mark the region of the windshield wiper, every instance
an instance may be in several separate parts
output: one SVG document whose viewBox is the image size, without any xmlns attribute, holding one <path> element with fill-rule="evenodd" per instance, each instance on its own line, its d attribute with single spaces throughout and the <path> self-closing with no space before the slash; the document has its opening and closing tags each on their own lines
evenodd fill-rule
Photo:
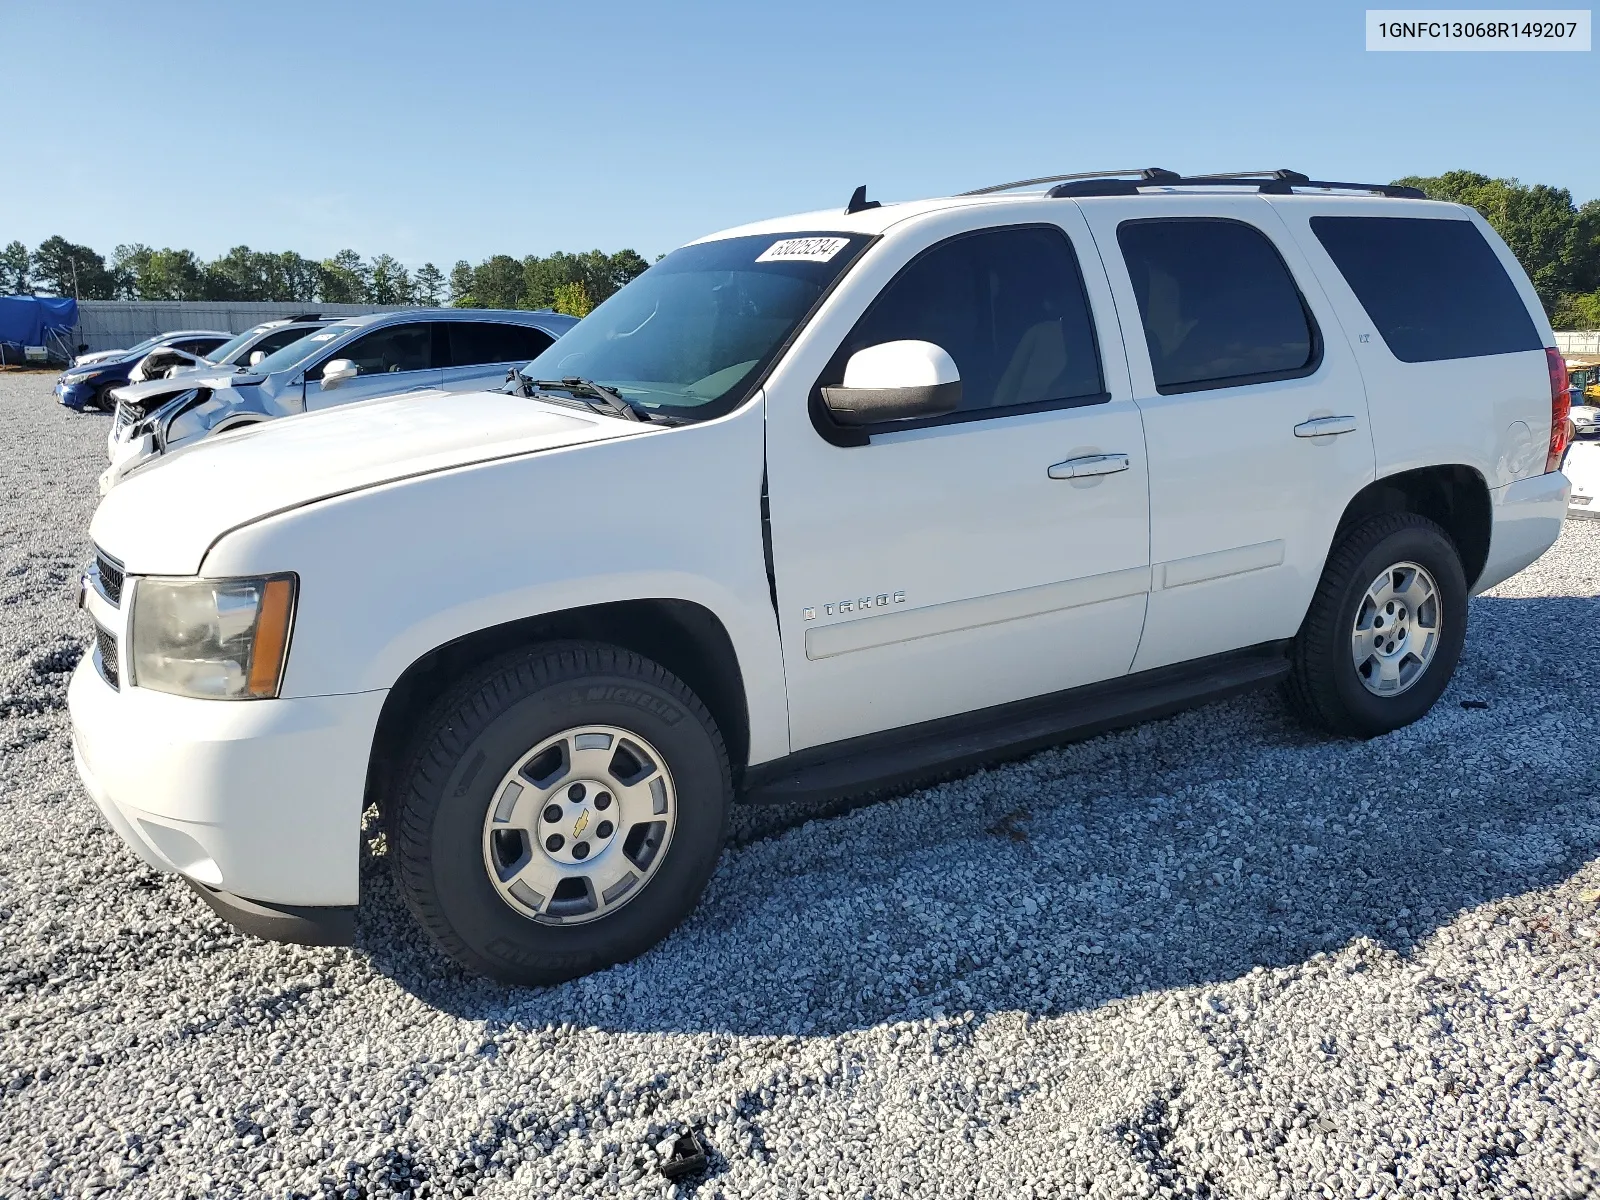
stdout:
<svg viewBox="0 0 1600 1200">
<path fill-rule="evenodd" d="M 560 390 L 585 403 L 594 411 L 605 412 L 623 419 L 638 422 L 650 422 L 656 420 L 658 415 L 624 398 L 614 391 L 593 381 L 577 377 L 566 377 L 559 380 L 525 380 L 525 386 L 534 390 L 530 394 Z"/>
</svg>

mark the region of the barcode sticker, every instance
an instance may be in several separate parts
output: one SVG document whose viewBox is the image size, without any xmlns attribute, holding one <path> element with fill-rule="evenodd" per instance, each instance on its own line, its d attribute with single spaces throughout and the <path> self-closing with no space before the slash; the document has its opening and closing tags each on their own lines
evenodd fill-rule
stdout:
<svg viewBox="0 0 1600 1200">
<path fill-rule="evenodd" d="M 755 262 L 792 261 L 827 262 L 849 244 L 849 239 L 842 237 L 808 237 L 781 240 L 770 246 L 756 258 Z"/>
</svg>

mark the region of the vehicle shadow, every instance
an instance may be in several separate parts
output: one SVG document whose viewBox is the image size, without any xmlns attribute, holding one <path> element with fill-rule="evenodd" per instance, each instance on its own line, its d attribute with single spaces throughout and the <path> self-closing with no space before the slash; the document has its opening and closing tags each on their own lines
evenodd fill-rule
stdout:
<svg viewBox="0 0 1600 1200">
<path fill-rule="evenodd" d="M 746 810 L 701 906 L 666 942 L 632 962 L 556 988 L 523 990 L 473 979 L 444 961 L 413 930 L 380 855 L 367 858 L 359 946 L 377 969 L 432 1005 L 470 1019 L 534 1027 L 563 1022 L 627 1031 L 822 1035 L 948 1013 L 1055 1014 L 1159 990 L 1233 981 L 1257 967 L 1285 967 L 1365 937 L 1404 955 L 1463 910 L 1557 884 L 1600 852 L 1595 743 L 1597 675 L 1551 631 L 1585 629 L 1600 613 L 1594 597 L 1475 599 L 1467 648 L 1451 688 L 1423 722 L 1370 742 L 1330 739 L 1297 726 L 1274 692 L 1248 696 L 860 806 Z"/>
</svg>

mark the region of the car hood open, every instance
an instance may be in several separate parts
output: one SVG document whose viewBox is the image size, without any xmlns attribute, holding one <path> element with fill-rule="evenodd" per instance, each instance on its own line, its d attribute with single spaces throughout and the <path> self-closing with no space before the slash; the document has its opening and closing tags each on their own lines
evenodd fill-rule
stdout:
<svg viewBox="0 0 1600 1200">
<path fill-rule="evenodd" d="M 229 530 L 330 497 L 401 480 L 577 444 L 661 432 L 660 428 L 496 392 L 450 393 L 429 390 L 274 420 L 185 447 L 130 475 L 104 498 L 90 526 L 94 542 L 133 573 L 186 575 L 198 572 L 209 546 Z"/>
<path fill-rule="evenodd" d="M 116 400 L 137 408 L 153 408 L 173 396 L 198 388 L 213 389 L 230 386 L 234 378 L 233 373 L 224 368 L 220 373 L 216 370 L 200 371 L 172 378 L 160 378 L 126 384 L 113 389 L 112 396 Z"/>
</svg>

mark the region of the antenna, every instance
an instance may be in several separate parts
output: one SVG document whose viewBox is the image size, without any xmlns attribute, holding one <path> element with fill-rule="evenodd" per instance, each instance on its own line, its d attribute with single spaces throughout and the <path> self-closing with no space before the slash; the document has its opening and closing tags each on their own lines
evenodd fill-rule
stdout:
<svg viewBox="0 0 1600 1200">
<path fill-rule="evenodd" d="M 876 201 L 870 201 L 866 199 L 866 185 L 861 185 L 856 188 L 844 210 L 844 215 L 851 215 L 864 210 L 880 207 L 882 202 Z"/>
</svg>

